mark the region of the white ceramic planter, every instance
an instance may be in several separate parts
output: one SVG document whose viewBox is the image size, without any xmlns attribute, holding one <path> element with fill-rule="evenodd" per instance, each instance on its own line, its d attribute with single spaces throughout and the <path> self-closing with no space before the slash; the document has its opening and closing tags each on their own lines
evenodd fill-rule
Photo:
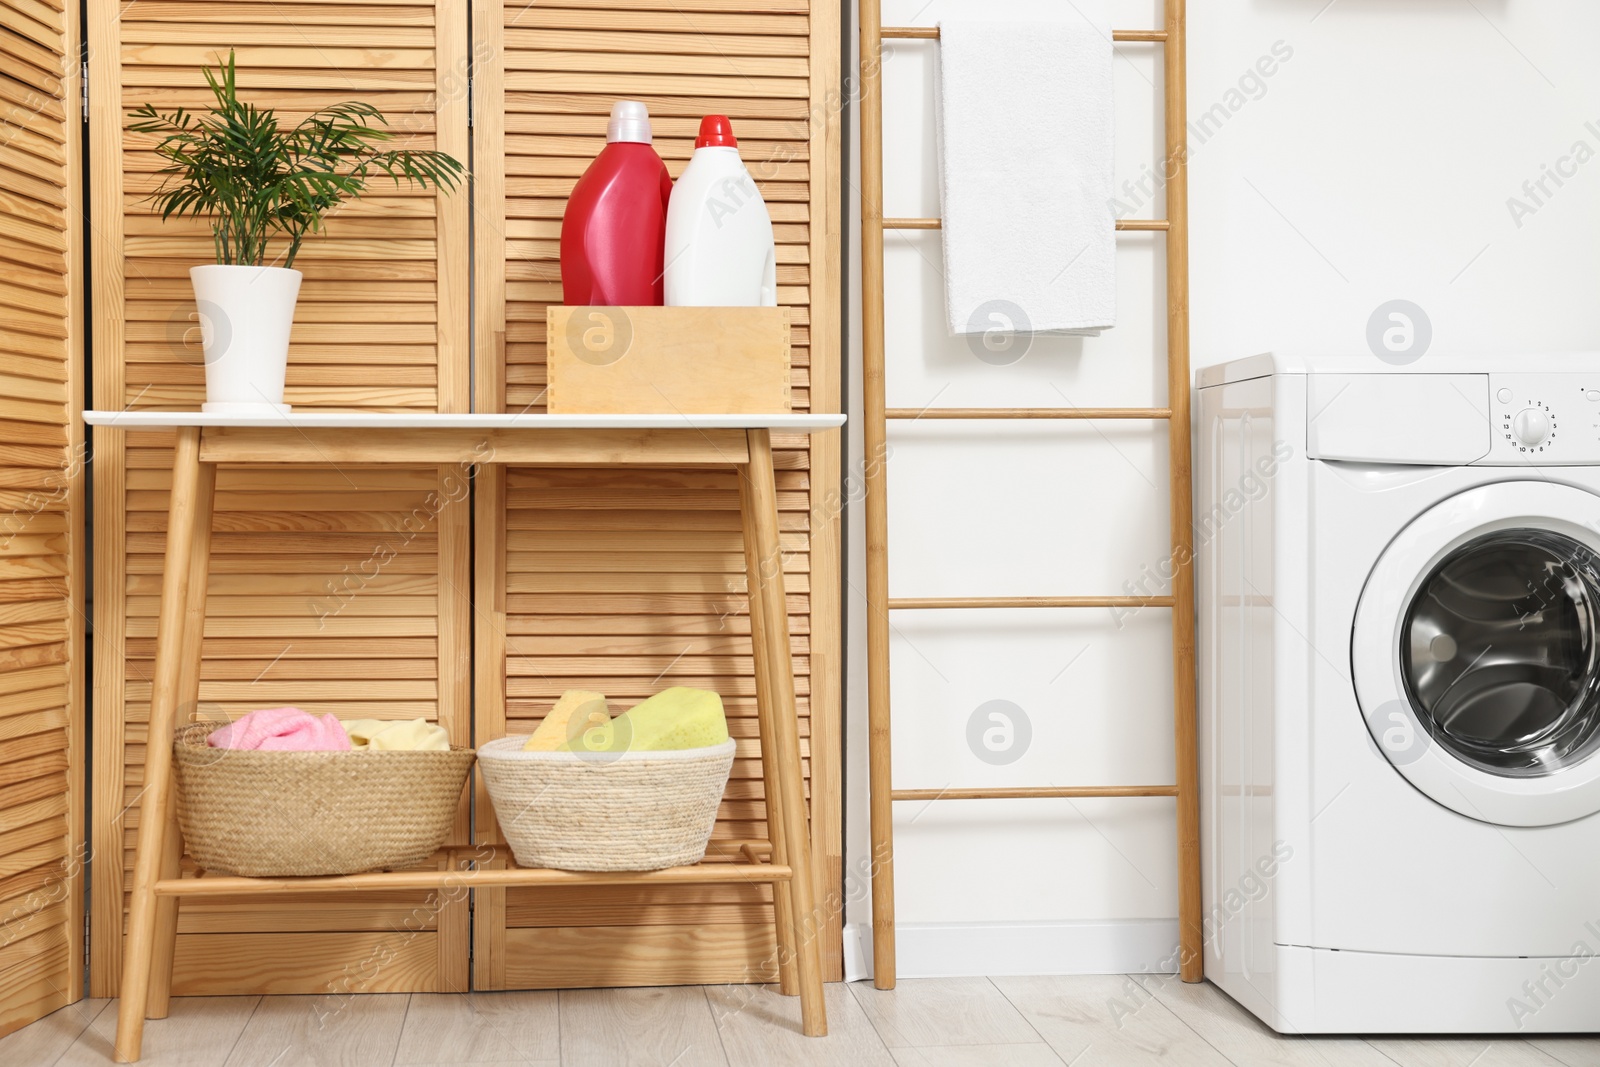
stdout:
<svg viewBox="0 0 1600 1067">
<path fill-rule="evenodd" d="M 207 264 L 189 269 L 200 321 L 205 368 L 206 398 L 202 411 L 238 414 L 289 411 L 283 400 L 290 333 L 302 274 L 289 268 Z"/>
</svg>

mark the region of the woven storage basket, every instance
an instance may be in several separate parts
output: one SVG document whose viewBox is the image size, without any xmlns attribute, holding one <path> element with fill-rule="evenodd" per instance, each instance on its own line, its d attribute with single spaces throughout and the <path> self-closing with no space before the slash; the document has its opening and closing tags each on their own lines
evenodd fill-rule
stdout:
<svg viewBox="0 0 1600 1067">
<path fill-rule="evenodd" d="M 704 856 L 737 747 L 732 739 L 718 746 L 678 751 L 608 753 L 522 752 L 525 735 L 494 740 L 478 748 L 479 764 L 503 832 L 520 866 L 587 871 L 642 871 L 698 863 Z"/>
<path fill-rule="evenodd" d="M 174 749 L 179 792 L 178 817 L 189 854 L 208 872 L 257 877 L 335 875 L 412 867 L 432 856 L 451 831 L 465 779 L 475 758 L 472 750 L 299 752 L 226 750 L 207 747 L 205 739 L 217 724 L 196 723 L 178 729 Z"/>
</svg>

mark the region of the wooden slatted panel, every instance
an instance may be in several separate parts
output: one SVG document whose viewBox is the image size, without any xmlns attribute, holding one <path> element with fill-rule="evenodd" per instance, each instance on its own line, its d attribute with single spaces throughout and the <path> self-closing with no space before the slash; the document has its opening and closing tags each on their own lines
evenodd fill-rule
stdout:
<svg viewBox="0 0 1600 1067">
<path fill-rule="evenodd" d="M 0 353 L 0 1036 L 81 997 L 84 762 L 83 440 L 79 199 L 77 194 L 80 148 L 77 6 L 54 0 L 0 0 Z"/>
<path fill-rule="evenodd" d="M 476 0 L 477 156 L 480 351 L 502 361 L 479 375 L 480 410 L 542 411 L 545 385 L 545 307 L 561 300 L 558 249 L 561 218 L 573 184 L 603 145 L 607 113 L 616 98 L 639 99 L 649 106 L 656 146 L 676 179 L 687 162 L 703 114 L 727 113 L 774 220 L 780 302 L 793 309 L 794 410 L 838 411 L 838 5 L 820 0 L 555 0 L 530 4 Z M 596 688 L 623 708 L 669 685 L 703 686 L 722 693 L 739 754 L 719 815 L 713 846 L 767 837 L 736 483 L 732 471 L 514 470 L 479 487 L 479 603 L 496 609 L 479 617 L 479 738 L 530 731 L 566 687 Z M 475 985 L 479 988 L 645 985 L 670 982 L 767 980 L 772 975 L 771 895 L 765 887 L 746 886 L 643 895 L 629 889 L 478 891 Z M 841 978 L 840 934 L 838 449 L 832 435 L 776 439 L 782 528 L 803 743 L 816 830 L 820 899 L 828 906 L 827 971 Z"/>
<path fill-rule="evenodd" d="M 242 96 L 292 122 L 319 107 L 356 98 L 382 108 L 404 144 L 446 150 L 466 162 L 466 9 L 448 0 L 300 3 L 94 0 L 91 6 L 96 268 L 96 407 L 194 408 L 204 399 L 203 370 L 187 269 L 213 256 L 208 226 L 198 219 L 163 223 L 144 200 L 159 183 L 153 137 L 126 133 L 127 112 L 142 102 L 202 109 L 211 100 L 199 70 L 237 48 Z M 457 743 L 470 743 L 469 497 L 464 473 L 453 469 L 262 468 L 223 468 L 219 478 L 199 714 L 216 718 L 283 703 L 346 717 L 426 718 L 444 723 Z M 297 408 L 460 411 L 468 409 L 468 200 L 465 188 L 449 198 L 377 184 L 372 195 L 337 211 L 325 235 L 309 238 L 294 265 L 305 273 L 292 338 L 286 400 Z M 108 433 L 102 439 L 98 475 L 97 624 L 99 689 L 96 854 L 114 857 L 95 869 L 92 985 L 97 995 L 114 995 L 138 811 L 127 810 L 141 790 L 170 468 L 171 433 Z M 352 899 L 198 901 L 181 907 L 175 993 L 465 988 L 468 943 L 466 902 L 431 909 L 424 894 L 386 894 L 352 908 Z M 371 978 L 373 958 L 405 961 Z M 464 803 L 456 840 L 470 832 Z"/>
</svg>

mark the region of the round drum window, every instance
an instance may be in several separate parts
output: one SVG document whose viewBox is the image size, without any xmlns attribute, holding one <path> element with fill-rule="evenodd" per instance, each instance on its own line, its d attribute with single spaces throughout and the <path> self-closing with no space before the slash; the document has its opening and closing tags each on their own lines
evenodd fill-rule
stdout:
<svg viewBox="0 0 1600 1067">
<path fill-rule="evenodd" d="M 1595 629 L 1600 625 L 1600 556 L 1577 540 L 1546 530 L 1519 529 L 1496 532 L 1471 540 L 1449 553 L 1422 582 L 1407 612 L 1402 631 L 1400 657 L 1406 695 L 1435 742 L 1472 766 L 1500 776 L 1524 778 L 1548 775 L 1582 760 L 1600 747 L 1600 653 Z"/>
</svg>

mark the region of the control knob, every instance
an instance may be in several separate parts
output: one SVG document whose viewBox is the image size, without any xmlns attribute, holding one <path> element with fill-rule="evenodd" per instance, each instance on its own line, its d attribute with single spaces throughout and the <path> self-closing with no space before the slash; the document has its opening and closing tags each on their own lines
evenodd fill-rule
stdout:
<svg viewBox="0 0 1600 1067">
<path fill-rule="evenodd" d="M 1544 410 L 1538 407 L 1527 407 L 1517 413 L 1512 420 L 1512 432 L 1517 441 L 1525 447 L 1534 447 L 1544 442 L 1549 435 L 1550 427 L 1550 418 Z"/>
</svg>

